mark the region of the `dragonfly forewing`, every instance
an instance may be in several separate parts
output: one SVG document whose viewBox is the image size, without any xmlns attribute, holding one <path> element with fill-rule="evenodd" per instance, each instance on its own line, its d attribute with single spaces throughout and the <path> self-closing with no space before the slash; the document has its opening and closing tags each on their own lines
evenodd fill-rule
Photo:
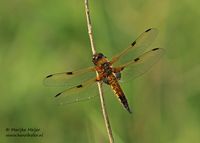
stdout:
<svg viewBox="0 0 200 143">
<path fill-rule="evenodd" d="M 75 85 L 76 84 L 78 83 L 76 82 L 82 82 L 88 79 L 97 76 L 95 75 L 95 71 L 94 67 L 90 67 L 80 70 L 68 72 L 57 73 L 46 76 L 46 78 L 44 80 L 44 85 L 49 86 L 65 86 L 66 88 L 70 88 L 70 87 Z"/>
<path fill-rule="evenodd" d="M 128 48 L 123 51 L 112 58 L 111 63 L 115 64 L 115 62 L 116 62 L 121 64 L 126 62 L 132 59 L 137 57 L 145 52 L 148 48 L 152 44 L 158 33 L 158 30 L 155 28 L 151 28 L 147 30 L 140 35 Z M 118 61 L 120 62 L 117 62 Z"/>
</svg>

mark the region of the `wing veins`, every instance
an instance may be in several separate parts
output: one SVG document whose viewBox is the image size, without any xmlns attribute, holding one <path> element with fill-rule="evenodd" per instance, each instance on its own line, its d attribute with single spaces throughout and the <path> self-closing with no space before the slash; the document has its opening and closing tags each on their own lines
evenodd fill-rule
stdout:
<svg viewBox="0 0 200 143">
<path fill-rule="evenodd" d="M 136 78 L 143 74 L 155 64 L 160 59 L 164 52 L 164 49 L 160 48 L 154 48 L 144 53 L 138 57 L 133 59 L 126 63 L 116 67 L 113 69 L 117 72 L 121 72 L 122 76 L 121 78 L 123 82 L 124 81 Z"/>
<path fill-rule="evenodd" d="M 145 62 L 144 59 L 145 59 L 149 56 L 150 56 L 151 53 L 153 57 L 154 56 L 161 56 L 162 53 L 158 54 L 160 55 L 155 55 L 157 54 L 153 52 L 163 52 L 163 49 L 161 48 L 156 48 L 152 49 L 146 52 L 140 56 L 124 64 L 118 67 L 124 68 L 123 69 L 130 65 L 131 64 L 139 64 L 141 62 L 145 63 L 143 62 Z"/>
<path fill-rule="evenodd" d="M 94 72 L 95 70 L 95 68 L 93 67 L 89 67 L 87 68 L 75 71 L 69 72 L 63 72 L 59 73 L 51 74 L 47 76 L 46 77 L 44 80 L 44 84 L 48 86 L 55 85 L 64 85 L 71 80 L 81 76 L 82 75 L 83 75 L 90 72 Z"/>
<path fill-rule="evenodd" d="M 130 46 L 124 50 L 119 54 L 113 57 L 111 61 L 112 64 L 116 62 L 122 57 L 132 50 L 138 48 L 136 49 L 140 48 L 141 50 L 141 52 L 145 50 L 145 49 L 149 47 L 156 37 L 157 36 L 158 30 L 154 28 L 151 28 L 147 30 L 140 35 L 131 45 L 132 46 Z"/>
<path fill-rule="evenodd" d="M 80 90 L 83 90 L 91 85 L 96 82 L 96 78 L 91 78 L 93 79 L 90 79 L 81 84 L 79 84 L 70 88 L 67 89 L 61 92 L 54 96 L 57 97 L 63 95 L 69 95 L 73 94 L 77 92 L 80 92 Z"/>
</svg>

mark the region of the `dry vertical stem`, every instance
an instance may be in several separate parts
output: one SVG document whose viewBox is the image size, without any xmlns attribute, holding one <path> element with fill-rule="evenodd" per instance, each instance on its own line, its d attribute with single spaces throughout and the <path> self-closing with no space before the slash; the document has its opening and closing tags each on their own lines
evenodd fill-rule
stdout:
<svg viewBox="0 0 200 143">
<path fill-rule="evenodd" d="M 92 27 L 91 23 L 90 14 L 88 0 L 85 0 L 85 8 L 87 23 L 88 31 L 90 42 L 93 55 L 97 52 L 96 51 L 94 44 L 93 38 Z"/>
<path fill-rule="evenodd" d="M 107 113 L 104 99 L 103 94 L 102 84 L 98 82 L 99 95 L 100 95 L 101 106 L 102 110 L 105 123 L 109 139 L 110 143 L 114 143 L 114 140 L 112 132 L 111 126 L 109 122 L 108 114 Z M 92 27 L 91 23 L 90 14 L 88 0 L 85 0 L 85 8 L 87 23 L 89 37 L 92 51 L 93 55 L 94 53 L 95 55 L 96 51 L 94 44 L 93 38 Z M 98 77 L 98 72 L 97 75 Z"/>
</svg>

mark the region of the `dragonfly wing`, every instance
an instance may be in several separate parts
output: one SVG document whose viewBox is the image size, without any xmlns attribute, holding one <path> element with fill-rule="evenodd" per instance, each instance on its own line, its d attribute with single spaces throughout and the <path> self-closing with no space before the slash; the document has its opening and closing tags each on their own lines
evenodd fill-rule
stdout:
<svg viewBox="0 0 200 143">
<path fill-rule="evenodd" d="M 54 96 L 56 97 L 61 96 L 65 96 L 63 95 L 67 96 L 72 94 L 79 93 L 87 88 L 91 85 L 95 83 L 96 82 L 96 78 L 91 78 L 93 79 L 88 80 L 81 84 L 79 84 L 73 87 L 67 89 L 62 92 L 61 92 Z"/>
<path fill-rule="evenodd" d="M 121 63 L 129 61 L 131 59 L 126 59 L 129 57 L 132 59 L 138 57 L 138 55 L 140 55 L 145 52 L 145 51 L 152 43 L 156 37 L 158 33 L 158 30 L 154 28 L 151 28 L 147 30 L 140 35 L 128 48 L 123 51 L 112 58 L 111 63 L 113 64 L 119 60 L 121 61 Z M 127 55 L 131 54 L 130 55 L 130 56 Z M 128 56 L 125 56 L 126 55 Z"/>
<path fill-rule="evenodd" d="M 143 74 L 144 73 L 154 65 L 160 59 L 164 52 L 164 49 L 160 48 L 155 48 L 148 51 L 146 52 L 140 56 L 130 61 L 115 68 L 115 71 L 121 71 L 121 80 L 124 81 L 131 79 L 133 79 Z"/>
<path fill-rule="evenodd" d="M 98 98 L 95 98 L 99 96 L 98 87 L 96 83 L 96 78 L 91 78 L 93 79 L 88 80 L 83 83 L 73 87 L 65 90 L 61 92 L 54 96 L 56 97 L 55 102 L 55 103 L 59 105 L 64 105 L 73 104 L 78 102 L 87 101 L 92 99 L 96 99 Z M 102 84 L 104 82 L 100 81 L 101 82 L 104 93 L 110 93 L 107 91 L 111 91 L 109 86 L 105 84 Z"/>
<path fill-rule="evenodd" d="M 77 84 L 78 81 L 81 82 L 92 77 L 95 77 L 95 68 L 93 67 L 90 67 L 80 70 L 69 72 L 65 72 L 52 74 L 47 76 L 46 77 L 44 80 L 44 84 L 47 86 L 64 86 L 68 88 L 76 84 Z"/>
<path fill-rule="evenodd" d="M 97 91 L 98 91 L 96 83 L 95 85 L 96 81 L 96 78 L 91 78 L 93 79 L 90 79 L 84 82 L 73 87 L 67 89 L 55 95 L 56 99 L 56 103 L 63 104 L 69 104 L 77 102 L 91 99 L 97 96 Z"/>
</svg>

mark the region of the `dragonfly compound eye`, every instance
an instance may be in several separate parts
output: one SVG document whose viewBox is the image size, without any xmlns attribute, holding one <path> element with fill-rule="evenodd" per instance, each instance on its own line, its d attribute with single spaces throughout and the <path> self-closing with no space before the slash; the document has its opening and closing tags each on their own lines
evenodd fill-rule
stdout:
<svg viewBox="0 0 200 143">
<path fill-rule="evenodd" d="M 105 56 L 101 53 L 96 53 L 98 54 L 94 54 L 92 60 L 93 63 L 96 64 L 97 64 L 97 63 L 100 59 L 104 57 Z"/>
</svg>

